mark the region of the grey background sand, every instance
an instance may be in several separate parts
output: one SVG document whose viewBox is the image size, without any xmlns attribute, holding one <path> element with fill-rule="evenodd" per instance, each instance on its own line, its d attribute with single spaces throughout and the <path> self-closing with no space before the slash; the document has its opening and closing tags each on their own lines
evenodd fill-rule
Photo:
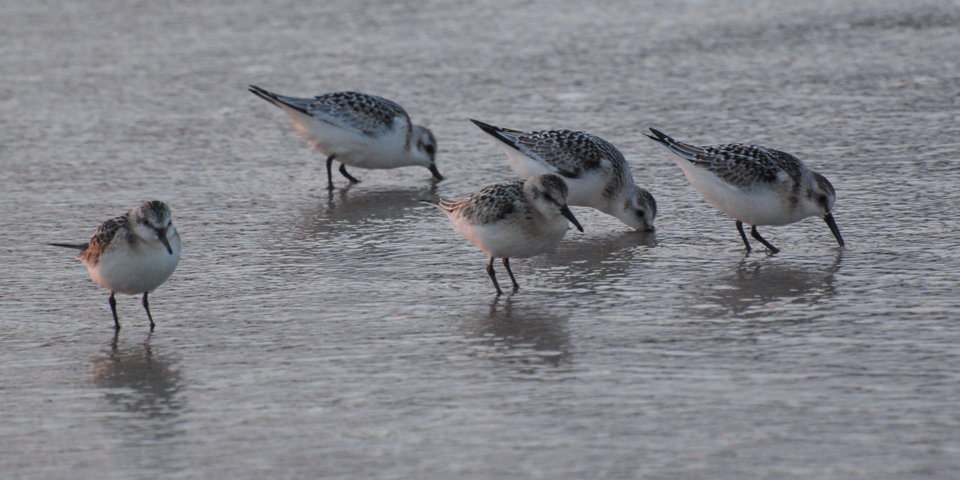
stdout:
<svg viewBox="0 0 960 480">
<path fill-rule="evenodd" d="M 960 263 L 957 207 L 960 203 L 960 5 L 956 2 L 727 1 L 495 2 L 2 2 L 0 9 L 0 431 L 0 471 L 5 478 L 956 478 L 960 473 Z M 618 145 L 661 207 L 655 234 L 639 234 L 592 210 L 574 209 L 587 233 L 571 231 L 555 253 L 513 263 L 521 293 L 495 302 L 482 253 L 457 235 L 440 212 L 415 200 L 428 194 L 459 197 L 489 183 L 513 179 L 503 155 L 467 118 L 519 129 L 570 128 L 592 132 Z M 760 230 L 783 253 L 745 255 L 733 222 L 698 197 L 668 153 L 640 134 L 651 126 L 691 143 L 753 142 L 791 152 L 828 177 L 839 191 L 834 215 L 849 246 L 841 252 L 822 220 Z M 438 167 L 449 179 L 434 186 L 425 168 L 352 172 L 364 182 L 326 194 L 322 158 L 294 135 L 284 114 L 246 91 L 247 84 L 301 97 L 350 88 L 395 99 L 439 138 Z M 44 244 L 87 240 L 99 223 L 153 197 L 169 202 L 185 246 L 179 269 L 150 299 L 158 327 L 151 336 L 138 297 L 119 297 L 122 330 L 114 343 L 106 291 L 95 285 L 71 253 Z"/>
</svg>

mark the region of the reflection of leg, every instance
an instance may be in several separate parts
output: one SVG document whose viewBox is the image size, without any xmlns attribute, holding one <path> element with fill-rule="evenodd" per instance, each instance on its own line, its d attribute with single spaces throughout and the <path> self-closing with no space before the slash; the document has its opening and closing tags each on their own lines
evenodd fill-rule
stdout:
<svg viewBox="0 0 960 480">
<path fill-rule="evenodd" d="M 349 174 L 346 169 L 345 164 L 340 163 L 342 164 L 341 165 L 338 171 L 352 183 L 359 183 L 360 181 L 354 177 Z"/>
<path fill-rule="evenodd" d="M 488 274 L 492 281 L 497 291 L 498 296 L 503 295 L 503 293 L 496 279 L 493 267 L 492 265 L 495 257 L 491 257 L 486 269 Z"/>
<path fill-rule="evenodd" d="M 142 304 L 145 309 L 149 319 L 150 323 L 150 330 L 153 331 L 155 326 L 152 316 L 149 309 L 148 298 L 148 292 L 144 292 L 142 299 Z"/>
<path fill-rule="evenodd" d="M 503 263 L 508 273 L 513 284 L 514 288 L 512 293 L 519 291 L 519 286 L 510 268 L 509 261 L 507 257 L 503 258 Z"/>
<path fill-rule="evenodd" d="M 328 156 L 326 163 L 326 167 L 328 180 L 328 190 L 333 190 L 334 188 L 332 181 L 332 174 L 331 170 L 332 168 L 332 164 L 335 158 L 335 154 Z"/>
<path fill-rule="evenodd" d="M 114 292 L 112 292 L 109 298 L 109 302 L 112 312 L 115 323 L 115 330 L 119 330 L 121 327 L 119 323 L 117 314 L 116 309 L 116 301 L 114 296 Z"/>
<path fill-rule="evenodd" d="M 752 236 L 763 244 L 774 254 L 778 253 L 780 249 L 778 249 L 764 239 L 759 233 L 756 228 L 756 226 L 752 226 L 751 233 Z"/>
<path fill-rule="evenodd" d="M 737 228 L 742 239 L 745 245 L 748 252 L 751 251 L 751 247 L 748 241 L 744 231 L 742 222 L 738 220 L 737 219 L 736 224 Z"/>
</svg>

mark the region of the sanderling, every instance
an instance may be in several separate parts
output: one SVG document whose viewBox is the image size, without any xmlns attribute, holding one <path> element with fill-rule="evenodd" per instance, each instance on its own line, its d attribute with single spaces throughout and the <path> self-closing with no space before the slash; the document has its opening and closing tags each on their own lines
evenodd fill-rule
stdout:
<svg viewBox="0 0 960 480">
<path fill-rule="evenodd" d="M 489 185 L 460 200 L 427 201 L 438 206 L 454 224 L 454 230 L 491 257 L 486 269 L 499 295 L 503 294 L 495 277 L 493 262 L 495 258 L 501 258 L 516 291 L 520 288 L 509 266 L 509 258 L 526 258 L 538 255 L 554 248 L 562 239 L 569 227 L 567 220 L 571 221 L 582 233 L 583 229 L 567 206 L 566 200 L 568 189 L 561 177 L 551 174 L 532 176 L 525 181 L 508 182 Z"/>
<path fill-rule="evenodd" d="M 312 146 L 328 157 L 326 163 L 329 190 L 333 188 L 331 168 L 334 160 L 341 162 L 339 172 L 352 183 L 360 182 L 346 171 L 346 165 L 370 169 L 388 169 L 409 166 L 426 166 L 437 180 L 443 179 L 435 164 L 437 142 L 431 131 L 425 127 L 413 124 L 405 110 L 399 105 L 384 98 L 357 92 L 334 92 L 310 98 L 298 98 L 282 96 L 251 85 L 249 91 L 279 107 L 295 121 L 294 129 Z"/>
<path fill-rule="evenodd" d="M 481 129 L 494 138 L 507 155 L 513 170 L 524 178 L 546 173 L 562 175 L 569 188 L 569 205 L 591 207 L 617 218 L 627 225 L 641 231 L 652 230 L 657 211 L 654 197 L 646 190 L 636 185 L 629 166 L 620 151 L 610 143 L 596 136 L 579 131 L 559 130 L 524 132 L 497 127 L 471 119 Z"/>
<path fill-rule="evenodd" d="M 652 135 L 644 134 L 685 160 L 674 159 L 694 188 L 706 199 L 722 212 L 736 219 L 736 225 L 748 252 L 751 248 L 743 229 L 743 222 L 752 225 L 751 235 L 774 253 L 780 252 L 757 232 L 756 225 L 784 225 L 796 222 L 813 215 L 822 216 L 841 247 L 845 245 L 831 212 L 835 201 L 835 189 L 824 176 L 811 170 L 795 157 L 787 153 L 755 145 L 731 144 L 702 147 L 679 142 L 651 127 Z"/>
<path fill-rule="evenodd" d="M 181 240 L 176 228 L 172 225 L 170 209 L 164 202 L 154 200 L 142 203 L 125 215 L 108 220 L 101 224 L 88 244 L 50 244 L 54 246 L 80 249 L 79 257 L 88 269 L 92 280 L 110 291 L 109 303 L 112 311 L 116 329 L 120 329 L 116 308 L 115 293 L 132 294 L 142 294 L 142 304 L 148 315 L 151 331 L 155 326 L 148 304 L 148 293 L 157 288 L 167 280 L 178 264 L 181 254 Z"/>
</svg>

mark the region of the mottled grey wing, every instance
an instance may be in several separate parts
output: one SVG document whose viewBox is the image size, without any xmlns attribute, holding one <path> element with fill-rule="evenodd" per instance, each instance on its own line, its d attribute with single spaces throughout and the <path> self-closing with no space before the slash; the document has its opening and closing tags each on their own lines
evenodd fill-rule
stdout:
<svg viewBox="0 0 960 480">
<path fill-rule="evenodd" d="M 730 184 L 740 187 L 748 187 L 759 184 L 769 184 L 778 182 L 778 172 L 783 171 L 798 183 L 801 175 L 801 164 L 796 158 L 787 153 L 759 146 L 738 144 L 727 144 L 717 146 L 703 147 L 703 152 L 694 156 L 694 163 L 707 169 Z"/>
<path fill-rule="evenodd" d="M 127 224 L 127 219 L 124 215 L 106 221 L 99 226 L 88 244 L 88 248 L 80 254 L 80 259 L 96 261 L 104 250 L 110 245 L 114 238 Z"/>
<path fill-rule="evenodd" d="M 608 158 L 617 165 L 622 165 L 626 163 L 622 155 L 616 147 L 602 139 L 586 133 L 567 130 L 551 130 L 547 131 L 532 132 L 519 136 L 516 140 L 516 149 L 528 156 L 541 159 L 556 168 L 559 174 L 568 178 L 580 178 L 584 170 L 599 169 L 603 159 Z"/>
<path fill-rule="evenodd" d="M 506 219 L 517 212 L 517 205 L 524 203 L 523 189 L 524 181 L 515 181 L 490 185 L 483 188 L 463 199 L 455 203 L 454 208 L 461 215 L 467 218 L 472 224 L 485 224 Z"/>
<path fill-rule="evenodd" d="M 391 128 L 396 118 L 400 117 L 409 120 L 407 113 L 400 105 L 384 98 L 357 92 L 336 92 L 315 97 L 309 104 L 307 108 L 307 113 L 321 120 L 346 128 L 353 129 L 369 136 L 378 136 L 388 132 Z"/>
</svg>

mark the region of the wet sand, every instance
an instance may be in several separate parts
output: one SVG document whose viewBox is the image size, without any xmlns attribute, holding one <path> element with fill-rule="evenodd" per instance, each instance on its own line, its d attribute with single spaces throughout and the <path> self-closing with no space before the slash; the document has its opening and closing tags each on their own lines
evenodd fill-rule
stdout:
<svg viewBox="0 0 960 480">
<path fill-rule="evenodd" d="M 876 2 L 857 6 L 823 2 L 573 2 L 265 3 L 94 2 L 8 3 L 0 18 L 0 261 L 0 465 L 4 478 L 954 478 L 960 471 L 960 294 L 960 238 L 954 206 L 960 205 L 960 9 L 950 2 Z M 518 129 L 569 128 L 591 132 L 617 145 L 660 206 L 656 233 L 637 233 L 591 209 L 573 209 L 587 232 L 570 231 L 556 252 L 511 263 L 522 289 L 510 298 L 495 299 L 481 252 L 454 233 L 446 218 L 418 197 L 460 197 L 486 184 L 514 178 L 503 153 L 466 118 Z M 733 223 L 691 189 L 670 154 L 640 134 L 650 126 L 690 143 L 752 142 L 793 153 L 829 178 L 838 191 L 835 215 L 848 248 L 840 249 L 821 219 L 760 230 L 781 252 L 745 254 Z M 353 172 L 363 183 L 326 192 L 323 159 L 290 130 L 287 116 L 245 90 L 249 83 L 292 96 L 356 89 L 395 100 L 438 137 L 440 184 L 424 168 Z M 150 335 L 138 297 L 118 296 L 121 332 L 114 338 L 107 296 L 70 252 L 46 246 L 47 242 L 85 242 L 99 223 L 153 197 L 168 202 L 185 245 L 179 269 L 149 298 L 158 329 Z"/>
</svg>

